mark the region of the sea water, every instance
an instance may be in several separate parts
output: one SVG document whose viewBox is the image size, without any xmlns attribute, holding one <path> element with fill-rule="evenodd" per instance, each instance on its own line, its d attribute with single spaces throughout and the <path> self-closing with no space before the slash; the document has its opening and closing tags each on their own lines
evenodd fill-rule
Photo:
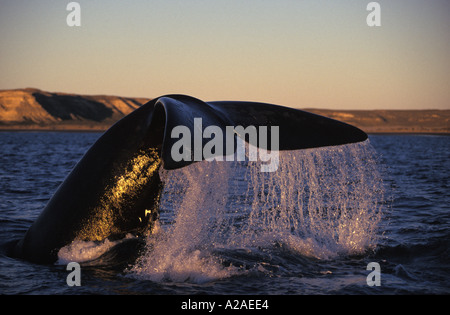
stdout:
<svg viewBox="0 0 450 315">
<path fill-rule="evenodd" d="M 39 265 L 16 259 L 7 255 L 11 244 L 22 237 L 70 170 L 101 134 L 95 133 L 68 133 L 0 132 L 0 294 L 291 294 L 334 294 L 449 293 L 450 267 L 449 249 L 450 231 L 449 189 L 450 185 L 450 136 L 390 135 L 371 135 L 367 142 L 334 147 L 282 152 L 278 172 L 262 174 L 256 162 L 200 162 L 179 170 L 161 172 L 165 185 L 158 228 L 144 240 L 136 259 L 125 265 L 115 263 L 114 248 L 136 244 L 132 235 L 120 241 L 76 242 L 60 250 L 60 261 L 53 265 Z M 65 263 L 73 260 L 81 261 L 82 278 L 80 287 L 67 287 Z M 367 266 L 374 261 L 381 266 L 381 286 L 369 286 Z"/>
</svg>

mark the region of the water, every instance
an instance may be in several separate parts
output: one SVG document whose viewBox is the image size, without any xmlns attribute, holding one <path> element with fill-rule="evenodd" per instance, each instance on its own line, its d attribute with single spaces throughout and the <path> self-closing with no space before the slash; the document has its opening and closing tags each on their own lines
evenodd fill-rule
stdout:
<svg viewBox="0 0 450 315">
<path fill-rule="evenodd" d="M 161 173 L 165 183 L 159 228 L 145 240 L 136 260 L 120 260 L 116 255 L 118 248 L 134 248 L 141 243 L 131 236 L 123 240 L 101 242 L 76 242 L 62 249 L 57 264 L 41 266 L 7 256 L 9 243 L 22 237 L 66 175 L 100 134 L 96 133 L 65 133 L 1 132 L 0 137 L 0 293 L 5 294 L 358 294 L 450 294 L 450 267 L 449 245 L 450 235 L 450 136 L 392 135 L 374 135 L 365 143 L 336 147 L 281 153 L 278 173 L 261 173 L 256 162 L 240 163 L 201 162 L 179 170 Z M 81 262 L 82 278 L 80 287 L 68 287 L 66 265 L 72 259 Z M 370 262 L 379 262 L 381 270 L 381 286 L 368 286 L 366 279 L 370 272 L 366 268 Z"/>
</svg>

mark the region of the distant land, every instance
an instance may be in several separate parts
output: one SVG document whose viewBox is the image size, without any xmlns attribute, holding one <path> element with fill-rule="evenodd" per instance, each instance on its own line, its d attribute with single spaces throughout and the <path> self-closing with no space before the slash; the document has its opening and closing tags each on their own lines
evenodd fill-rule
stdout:
<svg viewBox="0 0 450 315">
<path fill-rule="evenodd" d="M 37 130 L 48 131 L 53 130 L 76 131 L 103 131 L 109 128 L 115 122 L 150 100 L 145 98 L 134 98 L 104 95 L 84 95 L 48 92 L 31 88 L 26 89 L 0 90 L 0 130 Z M 306 108 L 301 109 L 348 123 L 358 127 L 368 133 L 411 133 L 450 134 L 450 110 L 337 110 Z"/>
</svg>

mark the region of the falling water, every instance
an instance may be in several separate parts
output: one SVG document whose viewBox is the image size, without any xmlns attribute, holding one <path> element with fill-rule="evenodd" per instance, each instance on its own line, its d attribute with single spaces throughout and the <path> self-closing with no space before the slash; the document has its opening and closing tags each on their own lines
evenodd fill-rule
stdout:
<svg viewBox="0 0 450 315">
<path fill-rule="evenodd" d="M 146 251 L 128 271 L 129 276 L 156 281 L 192 282 L 199 283 L 251 272 L 251 268 L 242 263 L 224 262 L 223 252 L 264 252 L 276 247 L 285 249 L 292 254 L 324 260 L 340 256 L 360 254 L 375 248 L 380 234 L 378 230 L 383 211 L 384 191 L 377 156 L 368 140 L 362 143 L 314 149 L 280 152 L 278 171 L 261 173 L 260 162 L 229 162 L 203 161 L 178 170 L 161 172 L 165 187 L 161 203 L 160 228 L 148 238 Z"/>
</svg>

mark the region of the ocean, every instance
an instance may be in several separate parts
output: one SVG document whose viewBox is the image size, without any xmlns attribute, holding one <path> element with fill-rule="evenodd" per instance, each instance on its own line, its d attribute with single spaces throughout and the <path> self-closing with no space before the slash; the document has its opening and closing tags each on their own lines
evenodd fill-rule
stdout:
<svg viewBox="0 0 450 315">
<path fill-rule="evenodd" d="M 74 242 L 60 250 L 58 262 L 51 265 L 38 265 L 10 256 L 10 247 L 24 234 L 70 171 L 102 133 L 68 132 L 0 132 L 0 295 L 88 294 L 213 295 L 235 295 L 384 294 L 450 294 L 450 137 L 441 135 L 371 135 L 365 143 L 280 153 L 279 170 L 272 173 L 261 173 L 256 162 L 200 162 L 179 170 L 160 172 L 165 184 L 161 204 L 160 220 L 156 230 L 145 239 L 137 239 L 131 235 L 122 240 L 106 240 L 102 242 Z M 70 261 L 80 262 L 80 286 L 69 286 L 71 271 L 66 268 Z"/>
</svg>

